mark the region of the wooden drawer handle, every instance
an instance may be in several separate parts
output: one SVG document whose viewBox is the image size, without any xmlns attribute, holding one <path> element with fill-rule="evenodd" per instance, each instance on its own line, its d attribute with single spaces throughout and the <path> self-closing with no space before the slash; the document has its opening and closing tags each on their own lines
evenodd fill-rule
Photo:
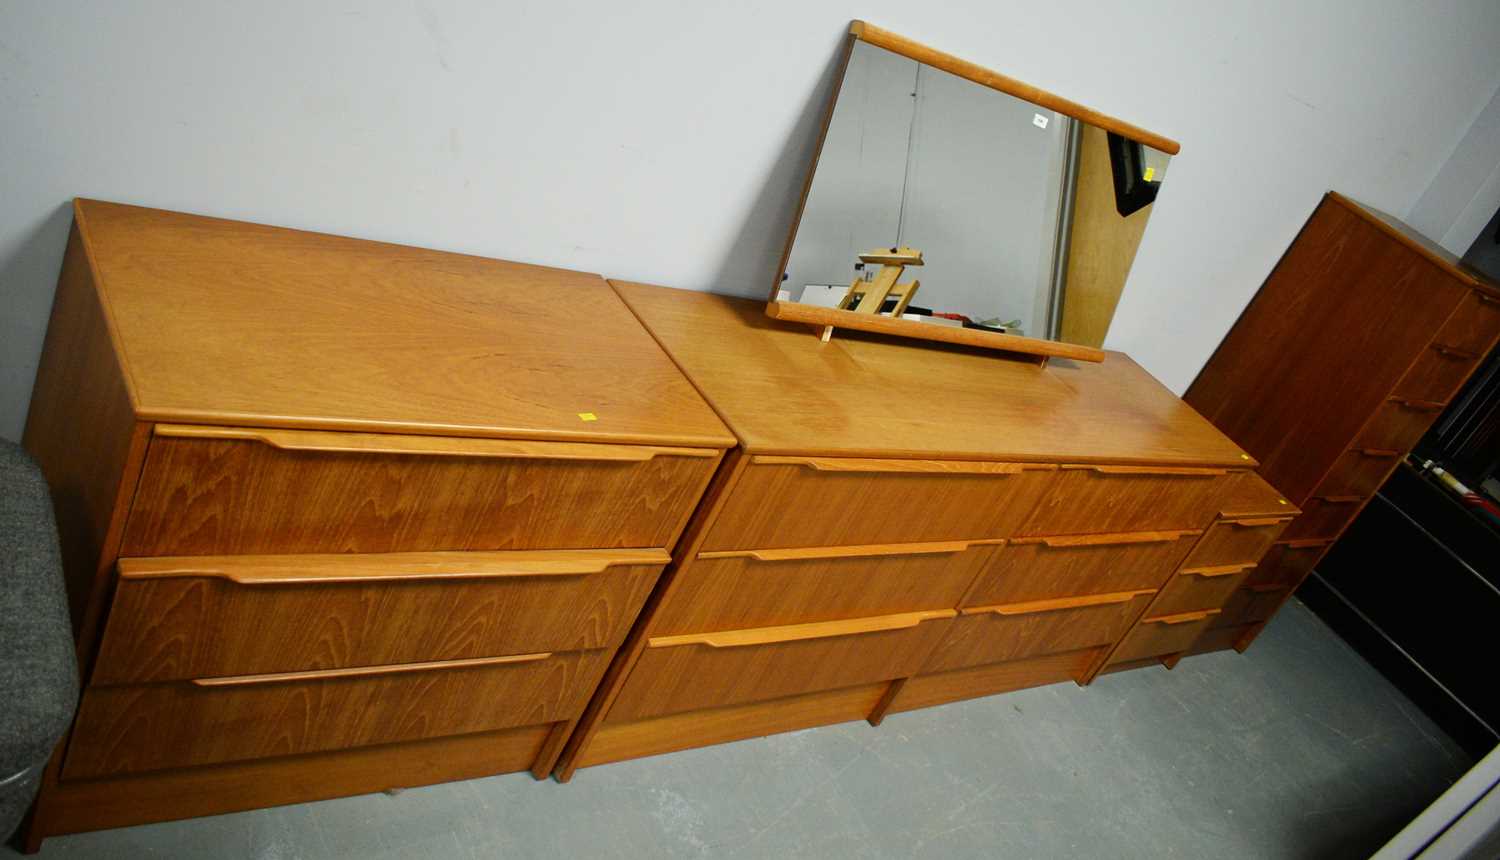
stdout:
<svg viewBox="0 0 1500 860">
<path fill-rule="evenodd" d="M 1233 575 L 1255 567 L 1256 563 L 1252 563 L 1209 566 L 1194 568 L 1186 568 L 1179 571 L 1180 575 L 1191 575 L 1210 578 Z"/>
<path fill-rule="evenodd" d="M 118 566 L 121 580 L 140 580 L 162 578 L 221 578 L 246 586 L 307 584 L 338 584 L 411 580 L 448 580 L 587 575 L 600 573 L 613 566 L 666 565 L 671 556 L 662 549 L 638 550 L 591 550 L 409 553 L 322 555 L 224 556 L 141 558 L 120 559 Z"/>
<path fill-rule="evenodd" d="M 1166 531 L 1056 536 L 1012 539 L 1011 543 L 1015 545 L 1034 544 L 1041 544 L 1051 548 L 1061 548 L 1093 546 L 1123 545 L 1177 541 L 1183 537 L 1200 534 L 1202 530 Z"/>
<path fill-rule="evenodd" d="M 1390 398 L 1392 402 L 1403 408 L 1420 412 L 1436 412 L 1440 411 L 1444 408 L 1444 404 L 1440 402 L 1405 398 Z"/>
<path fill-rule="evenodd" d="M 1006 604 L 1002 604 L 962 608 L 961 615 L 974 615 L 991 613 L 1004 616 L 1014 616 L 1085 607 L 1124 604 L 1142 595 L 1154 594 L 1155 590 L 1148 589 L 1122 592 L 1080 596 Z"/>
<path fill-rule="evenodd" d="M 1286 550 L 1295 551 L 1300 550 L 1315 549 L 1325 547 L 1333 543 L 1333 539 L 1301 539 L 1286 542 L 1285 546 Z"/>
<path fill-rule="evenodd" d="M 1220 521 L 1224 524 L 1241 527 L 1250 528 L 1257 528 L 1276 525 L 1289 521 L 1291 517 L 1273 517 L 1271 518 L 1261 518 L 1231 519 Z"/>
<path fill-rule="evenodd" d="M 758 455 L 752 458 L 752 463 L 762 465 L 796 465 L 823 472 L 950 474 L 955 475 L 1011 475 L 1030 470 L 1055 470 L 1057 466 L 1050 464 L 947 460 L 909 460 L 854 458 L 827 458 L 788 456 Z"/>
<path fill-rule="evenodd" d="M 983 539 L 984 540 L 820 547 L 700 552 L 696 558 L 704 560 L 728 558 L 747 558 L 760 562 L 770 562 L 838 558 L 863 558 L 939 554 L 956 554 L 981 545 L 1003 545 L 1006 541 L 1002 539 Z"/>
<path fill-rule="evenodd" d="M 472 438 L 230 427 L 158 424 L 153 431 L 156 435 L 179 438 L 222 439 L 254 441 L 283 450 L 334 453 L 366 453 L 518 459 L 566 460 L 620 462 L 645 462 L 660 456 L 710 458 L 719 455 L 716 449 Z"/>
<path fill-rule="evenodd" d="M 1450 346 L 1439 344 L 1434 344 L 1432 348 L 1440 355 L 1448 358 L 1470 360 L 1479 358 L 1479 354 L 1474 352 Z"/>
<path fill-rule="evenodd" d="M 546 659 L 552 656 L 550 652 L 495 657 L 349 668 L 268 674 L 217 677 L 192 679 L 191 684 L 201 687 L 220 687 L 335 679 L 496 665 L 527 663 Z"/>
<path fill-rule="evenodd" d="M 1228 470 L 1221 468 L 1146 466 L 1117 465 L 1064 464 L 1061 468 L 1065 470 L 1090 470 L 1100 474 L 1111 475 L 1147 475 L 1170 476 L 1203 477 L 1221 476 L 1228 474 Z"/>
<path fill-rule="evenodd" d="M 957 612 L 954 608 L 845 620 L 706 633 L 654 637 L 648 640 L 648 647 L 655 648 L 697 644 L 717 648 L 761 645 L 820 638 L 827 638 L 911 628 L 927 620 L 956 617 Z"/>
<path fill-rule="evenodd" d="M 1389 458 L 1399 456 L 1401 452 L 1394 449 L 1362 448 L 1356 450 L 1359 454 L 1366 457 L 1379 458 Z"/>
<path fill-rule="evenodd" d="M 1354 495 L 1327 495 L 1325 496 L 1318 496 L 1314 499 L 1330 504 L 1350 504 L 1357 503 L 1363 500 L 1364 496 Z"/>
<path fill-rule="evenodd" d="M 1222 610 L 1214 609 L 1202 611 L 1177 614 L 1145 619 L 1140 623 L 1164 624 L 1171 625 L 1200 621 L 1219 614 Z"/>
</svg>

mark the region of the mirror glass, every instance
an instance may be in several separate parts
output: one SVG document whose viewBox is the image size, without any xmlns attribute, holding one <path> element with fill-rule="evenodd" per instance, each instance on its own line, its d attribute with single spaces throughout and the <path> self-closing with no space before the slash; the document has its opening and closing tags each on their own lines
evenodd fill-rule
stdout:
<svg viewBox="0 0 1500 860">
<path fill-rule="evenodd" d="M 935 325 L 962 326 L 1095 346 L 1102 343 L 1170 158 L 1166 154 L 1084 122 L 863 41 L 855 40 L 774 299 L 893 316 Z"/>
</svg>

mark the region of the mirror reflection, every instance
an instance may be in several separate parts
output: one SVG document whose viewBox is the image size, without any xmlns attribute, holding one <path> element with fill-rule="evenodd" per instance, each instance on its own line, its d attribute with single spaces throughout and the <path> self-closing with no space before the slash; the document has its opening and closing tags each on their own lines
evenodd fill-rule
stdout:
<svg viewBox="0 0 1500 860">
<path fill-rule="evenodd" d="M 961 326 L 1097 346 L 1102 342 L 1169 161 L 1166 154 L 1054 111 L 873 45 L 855 40 L 777 293 L 778 300 L 894 316 L 935 325 Z"/>
</svg>

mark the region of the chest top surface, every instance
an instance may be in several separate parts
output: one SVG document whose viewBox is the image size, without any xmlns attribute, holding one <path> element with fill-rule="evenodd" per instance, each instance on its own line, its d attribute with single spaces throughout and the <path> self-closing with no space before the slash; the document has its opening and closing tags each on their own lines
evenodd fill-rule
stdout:
<svg viewBox="0 0 1500 860">
<path fill-rule="evenodd" d="M 766 318 L 762 303 L 712 294 L 612 281 L 617 290 L 752 453 L 866 457 L 1015 460 L 1072 463 L 1120 463 L 1248 467 L 1256 464 L 1243 451 L 1124 354 L 1110 351 L 1102 364 L 1053 358 L 1046 366 L 996 353 L 937 344 L 895 341 L 841 330 L 826 344 L 808 327 Z"/>
<path fill-rule="evenodd" d="M 145 420 L 716 447 L 733 445 L 733 437 L 601 277 L 571 271 L 81 199 L 74 211 L 137 412 Z"/>
</svg>

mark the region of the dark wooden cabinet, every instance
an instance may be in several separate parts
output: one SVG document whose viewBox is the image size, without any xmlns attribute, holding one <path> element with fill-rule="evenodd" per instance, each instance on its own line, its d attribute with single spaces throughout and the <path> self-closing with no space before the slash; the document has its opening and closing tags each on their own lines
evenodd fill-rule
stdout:
<svg viewBox="0 0 1500 860">
<path fill-rule="evenodd" d="M 1227 609 L 1217 624 L 1243 623 L 1239 634 L 1204 637 L 1205 647 L 1248 647 L 1268 619 L 1372 498 L 1381 485 L 1442 412 L 1500 336 L 1500 287 L 1400 222 L 1331 192 L 1322 202 L 1183 398 L 1259 461 L 1259 474 L 1305 512 L 1278 538 L 1278 547 L 1241 587 L 1247 591 L 1229 605 L 1250 613 L 1234 619 Z"/>
</svg>

